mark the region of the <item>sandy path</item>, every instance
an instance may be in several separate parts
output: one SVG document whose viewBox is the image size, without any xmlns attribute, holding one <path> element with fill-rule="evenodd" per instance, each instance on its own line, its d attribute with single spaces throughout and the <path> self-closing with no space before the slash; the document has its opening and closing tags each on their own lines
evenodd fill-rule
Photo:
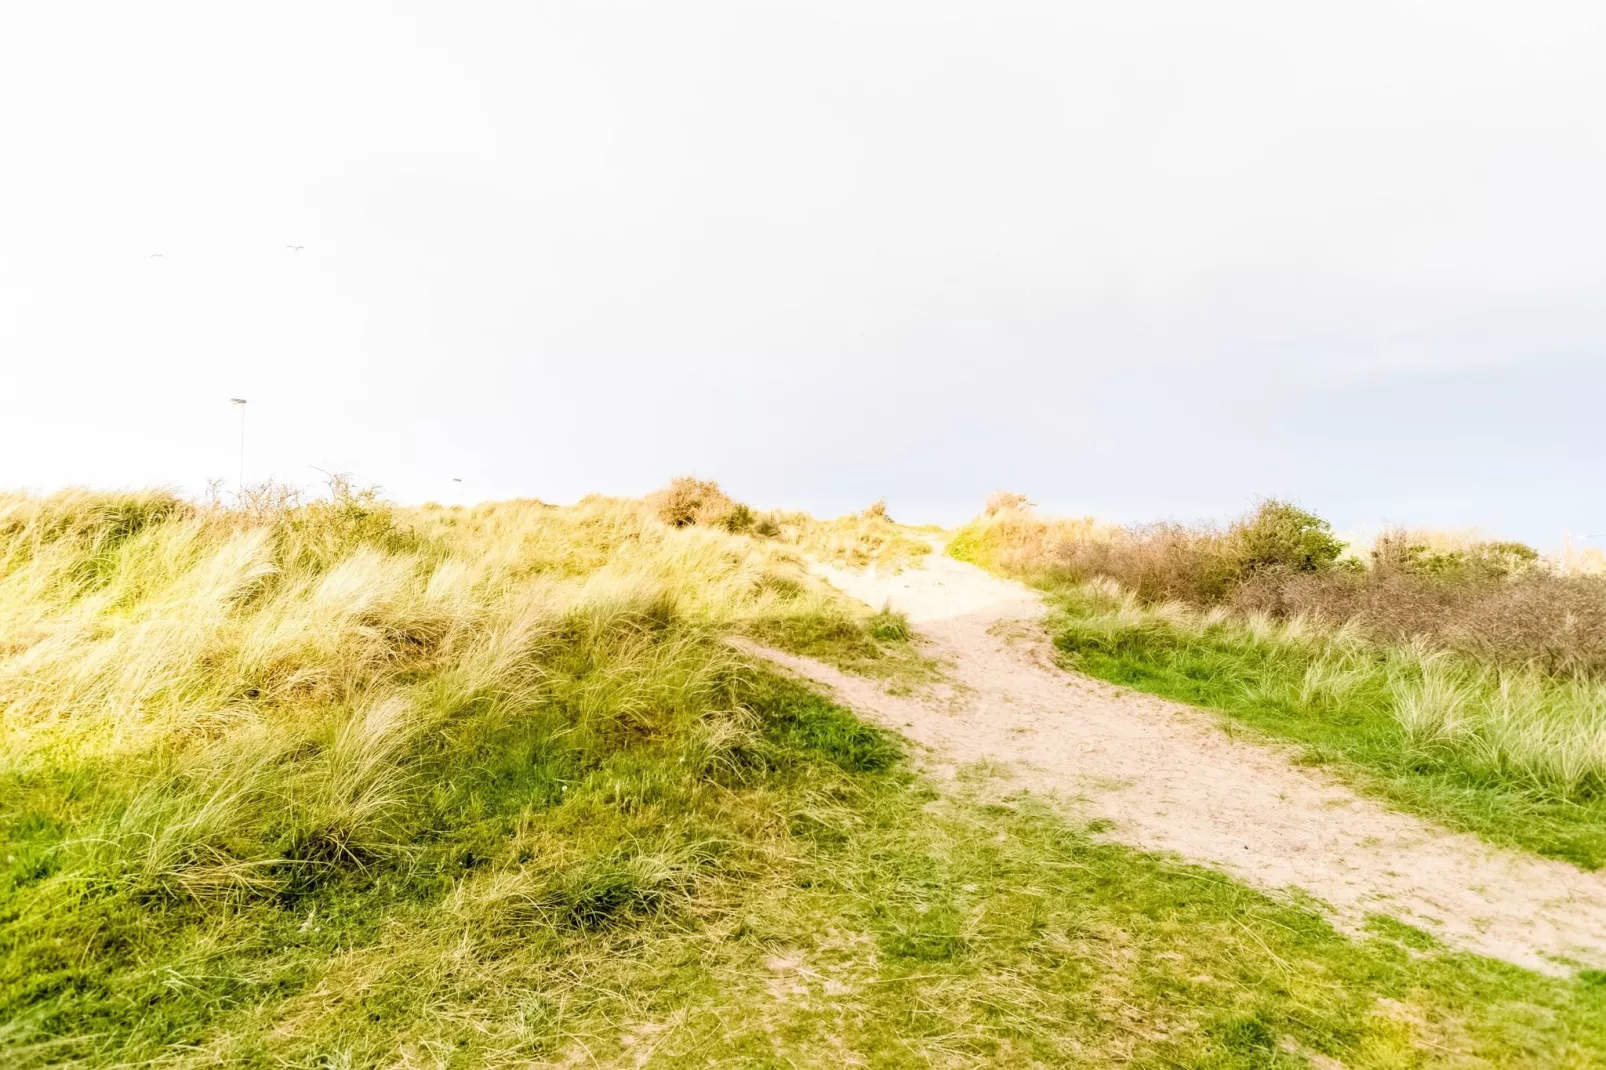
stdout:
<svg viewBox="0 0 1606 1070">
<path fill-rule="evenodd" d="M 1449 944 L 1550 973 L 1567 972 L 1568 964 L 1606 967 L 1606 876 L 1485 843 L 1392 811 L 1316 771 L 1293 766 L 1279 749 L 1232 738 L 1208 712 L 1076 676 L 1054 667 L 1039 620 L 1043 606 L 1034 592 L 937 553 L 924 566 L 887 577 L 819 567 L 819 572 L 844 591 L 877 607 L 887 601 L 905 612 L 960 686 L 947 695 L 903 698 L 817 662 L 765 650 L 763 656 L 835 692 L 844 703 L 957 763 L 989 759 L 1007 764 L 1024 783 L 1052 794 L 1087 816 L 1110 820 L 1116 840 L 1215 866 L 1265 889 L 1302 889 L 1332 906 L 1339 924 L 1354 926 L 1375 911 L 1420 926 Z"/>
</svg>

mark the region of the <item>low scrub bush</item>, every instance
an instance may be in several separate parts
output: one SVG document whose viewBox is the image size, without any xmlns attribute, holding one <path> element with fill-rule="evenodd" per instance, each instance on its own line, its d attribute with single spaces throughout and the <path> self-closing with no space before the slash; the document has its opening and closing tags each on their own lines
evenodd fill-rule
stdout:
<svg viewBox="0 0 1606 1070">
<path fill-rule="evenodd" d="M 733 501 L 715 482 L 688 477 L 676 477 L 669 486 L 652 497 L 657 514 L 664 523 L 676 528 L 696 525 L 721 528 L 732 533 L 744 533 L 750 531 L 758 520 L 750 506 Z"/>
<path fill-rule="evenodd" d="M 1150 606 L 1172 601 L 1287 619 L 1306 617 L 1334 627 L 1350 623 L 1380 643 L 1418 640 L 1501 667 L 1529 667 L 1548 673 L 1606 676 L 1606 577 L 1558 574 L 1545 567 L 1533 549 L 1517 542 L 1472 542 L 1453 549 L 1436 549 L 1410 533 L 1392 532 L 1379 539 L 1367 562 L 1345 555 L 1345 548 L 1321 518 L 1283 502 L 1269 501 L 1225 529 L 1164 524 L 1127 528 L 1101 526 L 1090 520 L 1042 520 L 1018 508 L 997 509 L 958 532 L 948 548 L 952 555 L 1048 586 L 1109 578 Z"/>
</svg>

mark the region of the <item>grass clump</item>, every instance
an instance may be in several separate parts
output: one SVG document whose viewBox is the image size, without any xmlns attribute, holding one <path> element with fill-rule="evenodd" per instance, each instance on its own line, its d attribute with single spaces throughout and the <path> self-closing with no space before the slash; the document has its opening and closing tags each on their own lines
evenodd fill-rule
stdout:
<svg viewBox="0 0 1606 1070">
<path fill-rule="evenodd" d="M 751 617 L 742 626 L 743 633 L 757 641 L 790 652 L 823 661 L 851 673 L 885 681 L 895 693 L 906 693 L 940 678 L 940 667 L 923 653 L 905 615 L 887 607 L 872 613 L 860 606 L 824 592 L 809 595 L 779 611 Z"/>
<path fill-rule="evenodd" d="M 906 615 L 900 611 L 893 610 L 889 603 L 867 620 L 867 630 L 873 638 L 888 642 L 908 642 L 913 634 Z"/>
</svg>

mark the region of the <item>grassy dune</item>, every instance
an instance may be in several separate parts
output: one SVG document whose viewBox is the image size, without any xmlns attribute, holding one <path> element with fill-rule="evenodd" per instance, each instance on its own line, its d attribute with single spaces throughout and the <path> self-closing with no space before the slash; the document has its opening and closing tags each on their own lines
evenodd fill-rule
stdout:
<svg viewBox="0 0 1606 1070">
<path fill-rule="evenodd" d="M 722 636 L 747 631 L 865 668 L 909 656 L 902 622 L 846 605 L 808 578 L 786 536 L 732 531 L 721 521 L 665 522 L 660 503 L 594 500 L 560 510 L 533 502 L 404 511 L 344 490 L 325 502 L 257 499 L 240 508 L 196 507 L 164 495 L 16 497 L 0 504 L 0 837 L 0 1066 L 55 1066 L 954 1065 L 1300 1066 L 1321 1055 L 1355 1066 L 1592 1065 L 1606 1059 L 1606 989 L 1594 974 L 1558 981 L 1436 949 L 1420 934 L 1380 919 L 1369 938 L 1347 939 L 1300 905 L 1275 902 L 1211 873 L 1099 842 L 976 770 L 941 791 L 911 770 L 897 740 L 734 654 Z"/>
<path fill-rule="evenodd" d="M 1084 522 L 1044 521 L 1018 509 L 1006 509 L 971 524 L 950 545 L 953 554 L 1034 583 L 1050 594 L 1054 638 L 1068 666 L 1113 682 L 1224 711 L 1262 731 L 1303 744 L 1312 761 L 1329 763 L 1409 809 L 1487 837 L 1595 868 L 1606 863 L 1606 585 L 1594 577 L 1557 577 L 1526 563 L 1507 543 L 1436 555 L 1389 545 L 1369 565 L 1339 560 L 1339 547 L 1316 522 L 1283 538 L 1262 531 L 1247 551 L 1241 532 L 1259 522 L 1253 515 L 1226 532 L 1165 527 L 1124 533 Z M 1325 555 L 1314 564 L 1303 539 L 1313 539 Z"/>
</svg>

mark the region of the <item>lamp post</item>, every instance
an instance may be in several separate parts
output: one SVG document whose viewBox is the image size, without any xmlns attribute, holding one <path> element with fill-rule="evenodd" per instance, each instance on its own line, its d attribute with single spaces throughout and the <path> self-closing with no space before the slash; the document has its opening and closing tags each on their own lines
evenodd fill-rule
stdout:
<svg viewBox="0 0 1606 1070">
<path fill-rule="evenodd" d="M 230 402 L 240 410 L 240 430 L 239 465 L 237 487 L 237 493 L 243 496 L 243 469 L 245 446 L 245 407 L 248 399 L 240 398 L 231 398 Z"/>
</svg>

